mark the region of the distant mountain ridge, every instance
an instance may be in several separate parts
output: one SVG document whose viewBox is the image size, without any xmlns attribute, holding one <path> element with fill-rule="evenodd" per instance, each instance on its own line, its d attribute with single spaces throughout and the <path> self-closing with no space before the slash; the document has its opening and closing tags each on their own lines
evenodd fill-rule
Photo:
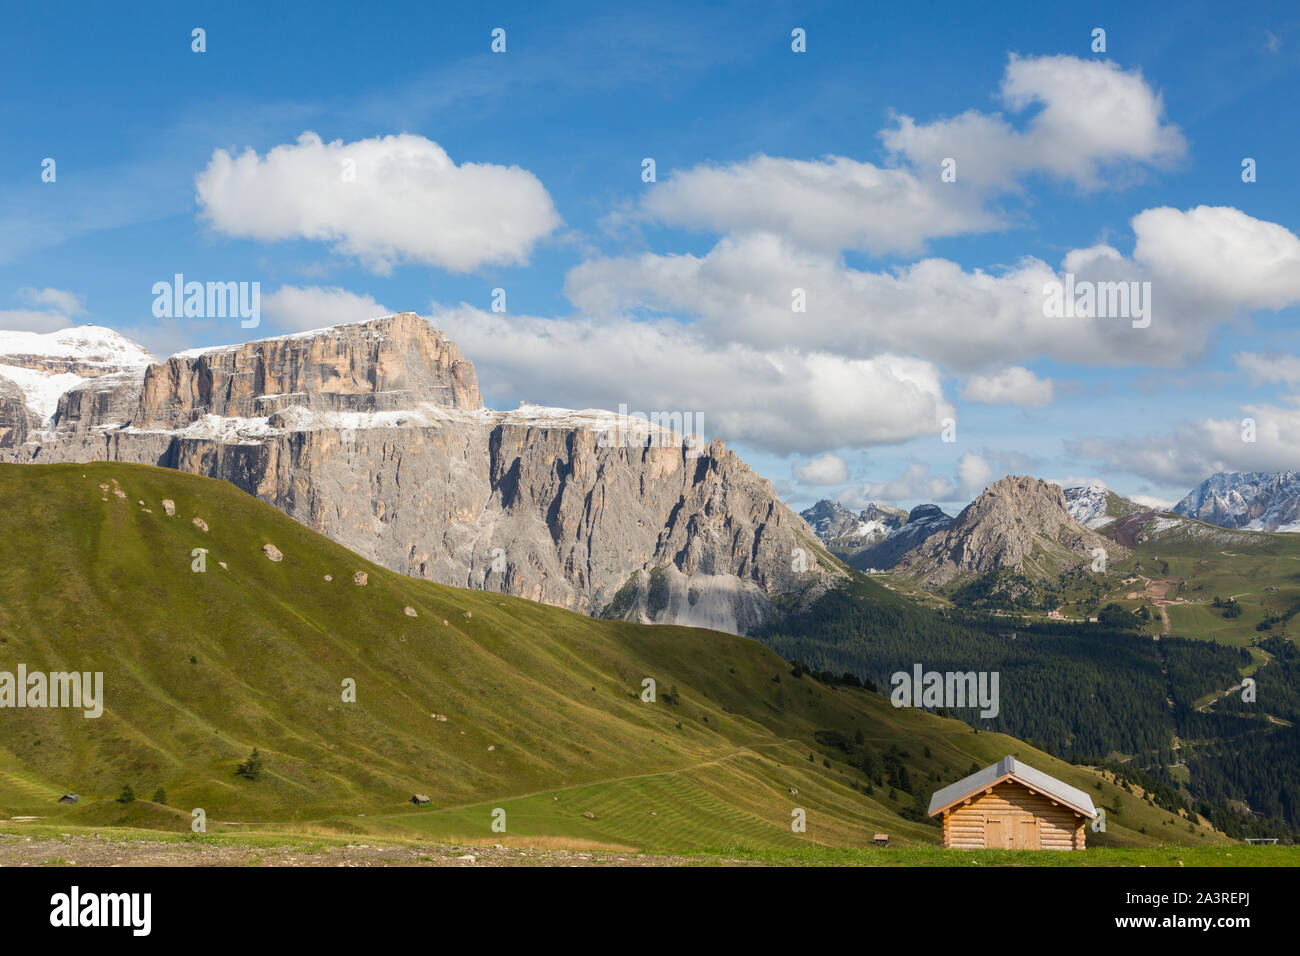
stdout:
<svg viewBox="0 0 1300 956">
<path fill-rule="evenodd" d="M 884 570 L 892 569 L 905 554 L 920 545 L 934 535 L 944 531 L 954 520 L 936 504 L 924 504 L 917 506 L 910 511 L 905 522 L 872 547 L 864 550 L 850 560 L 850 565 L 859 571 Z"/>
<path fill-rule="evenodd" d="M 1218 473 L 1206 479 L 1173 507 L 1172 512 L 1226 528 L 1270 532 L 1300 532 L 1300 470 L 1282 472 Z"/>
<path fill-rule="evenodd" d="M 1098 547 L 1113 559 L 1128 553 L 1126 548 L 1078 523 L 1070 512 L 1061 486 L 1028 476 L 1007 476 L 989 486 L 940 533 L 932 535 L 900 558 L 895 570 L 930 588 L 939 587 L 996 570 L 1011 570 L 1039 580 L 1055 580 L 1063 570 L 1089 566 Z"/>
<path fill-rule="evenodd" d="M 908 518 L 904 510 L 872 502 L 856 514 L 837 502 L 823 499 L 800 514 L 831 552 L 847 559 L 864 549 L 881 541 L 894 530 L 902 526 Z"/>
</svg>

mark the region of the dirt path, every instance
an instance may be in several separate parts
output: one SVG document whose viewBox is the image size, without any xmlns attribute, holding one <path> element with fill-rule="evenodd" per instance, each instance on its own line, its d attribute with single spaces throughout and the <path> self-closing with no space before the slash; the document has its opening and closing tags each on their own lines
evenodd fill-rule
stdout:
<svg viewBox="0 0 1300 956">
<path fill-rule="evenodd" d="M 1203 704 L 1197 707 L 1196 710 L 1203 713 L 1209 712 L 1209 709 L 1216 703 L 1237 691 L 1241 690 L 1244 685 L 1240 682 L 1235 685 L 1221 691 L 1216 691 L 1211 698 Z"/>
</svg>

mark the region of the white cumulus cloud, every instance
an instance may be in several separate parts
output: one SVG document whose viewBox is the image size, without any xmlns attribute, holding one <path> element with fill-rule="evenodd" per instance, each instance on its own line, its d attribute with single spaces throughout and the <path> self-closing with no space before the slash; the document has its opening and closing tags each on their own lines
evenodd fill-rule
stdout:
<svg viewBox="0 0 1300 956">
<path fill-rule="evenodd" d="M 827 453 L 803 463 L 793 463 L 792 470 L 794 478 L 805 484 L 824 486 L 842 484 L 848 480 L 848 470 L 845 461 L 838 455 Z"/>
<path fill-rule="evenodd" d="M 368 295 L 359 295 L 337 287 L 308 287 L 282 286 L 262 299 L 262 310 L 266 317 L 280 328 L 291 331 L 306 331 L 341 324 L 355 322 L 392 314 L 394 310 L 387 308 Z"/>
<path fill-rule="evenodd" d="M 1246 372 L 1255 383 L 1283 383 L 1290 386 L 1300 385 L 1300 356 L 1280 354 L 1240 353 L 1235 356 L 1236 366 Z"/>
<path fill-rule="evenodd" d="M 936 177 L 922 179 L 907 169 L 882 167 L 837 156 L 818 161 L 777 158 L 762 155 L 724 166 L 702 165 L 677 173 L 649 192 L 641 207 L 644 216 L 666 224 L 721 233 L 770 232 L 781 234 L 807 248 L 833 251 L 852 249 L 870 252 L 916 251 L 927 238 L 998 228 L 998 217 L 981 210 L 979 198 L 965 190 L 946 190 Z"/>
<path fill-rule="evenodd" d="M 907 116 L 899 117 L 895 127 L 881 134 L 886 147 L 920 168 L 937 170 L 945 157 L 956 160 L 957 182 L 965 180 L 983 188 L 1017 189 L 1025 173 L 1042 172 L 1090 189 L 1134 172 L 1138 165 L 1166 166 L 1183 156 L 1187 146 L 1179 129 L 1165 120 L 1163 101 L 1137 70 L 1125 71 L 1113 62 L 1065 56 L 1023 57 L 1011 54 L 999 92 L 1006 109 L 1017 113 L 1037 108 L 1022 130 L 1014 128 L 1002 115 L 970 110 L 955 117 L 919 124 Z"/>
<path fill-rule="evenodd" d="M 237 156 L 219 148 L 195 182 L 203 218 L 216 230 L 228 235 L 267 241 L 301 239 L 329 242 L 340 253 L 357 257 L 370 269 L 385 275 L 397 264 L 412 261 L 463 273 L 485 265 L 523 264 L 534 246 L 558 227 L 561 221 L 549 194 L 534 174 L 517 166 L 473 163 L 456 164 L 439 144 L 413 134 L 392 135 L 349 142 L 325 142 L 314 132 L 304 132 L 295 143 L 276 146 L 262 157 L 250 148 Z"/>
<path fill-rule="evenodd" d="M 966 400 L 987 404 L 1018 404 L 1028 406 L 1041 406 L 1050 403 L 1055 395 L 1052 380 L 1040 377 L 1030 370 L 1020 366 L 1014 366 L 997 373 L 971 376 L 961 394 Z"/>
<path fill-rule="evenodd" d="M 24 287 L 18 291 L 18 299 L 30 307 L 0 311 L 0 330 L 45 333 L 59 330 L 73 324 L 73 319 L 86 313 L 84 296 L 69 291 L 52 288 L 40 288 Z"/>
<path fill-rule="evenodd" d="M 728 234 L 704 255 L 648 253 L 590 260 L 571 269 L 566 280 L 566 293 L 580 311 L 597 318 L 641 311 L 697 316 L 700 334 L 718 342 L 740 342 L 766 349 L 784 343 L 858 358 L 888 352 L 916 354 L 955 370 L 981 372 L 1043 357 L 1070 364 L 1175 365 L 1202 355 L 1213 332 L 1253 311 L 1300 303 L 1300 239 L 1284 228 L 1227 207 L 1196 207 L 1189 210 L 1153 209 L 1132 218 L 1136 248 L 1128 258 L 1107 244 L 1069 251 L 1060 270 L 1030 256 L 996 274 L 929 257 L 890 271 L 850 268 L 840 257 L 806 249 L 777 233 Z M 1122 282 L 1135 292 L 1129 314 L 1056 317 L 1045 315 L 1046 288 L 1064 283 L 1068 272 L 1078 285 Z M 806 312 L 794 312 L 795 290 L 801 290 Z M 1139 300 L 1147 318 L 1136 314 Z"/>
<path fill-rule="evenodd" d="M 1289 405 L 1262 403 L 1242 406 L 1240 418 L 1205 418 L 1183 422 L 1163 433 L 1117 437 L 1094 437 L 1066 443 L 1070 452 L 1105 464 L 1114 469 L 1139 475 L 1161 485 L 1193 486 L 1216 472 L 1280 471 L 1300 468 L 1300 396 L 1292 396 Z"/>
<path fill-rule="evenodd" d="M 918 462 L 909 463 L 896 475 L 877 481 L 869 481 L 842 494 L 840 500 L 849 508 L 861 508 L 874 501 L 895 504 L 914 502 L 929 503 L 963 503 L 977 496 L 993 480 L 994 468 L 985 458 L 974 452 L 965 452 L 958 461 L 955 475 L 950 476 L 934 472 L 929 464 Z"/>
<path fill-rule="evenodd" d="M 464 305 L 435 312 L 433 322 L 448 333 L 474 362 L 485 395 L 517 395 L 534 402 L 580 408 L 616 408 L 622 403 L 635 410 L 702 413 L 705 434 L 782 454 L 816 454 L 835 447 L 897 442 L 940 431 L 943 419 L 955 413 L 943 393 L 939 370 L 929 361 L 888 353 L 860 359 L 782 347 L 767 349 L 702 339 L 693 327 L 670 320 L 594 322 L 579 318 L 555 319 L 487 312 Z"/>
</svg>

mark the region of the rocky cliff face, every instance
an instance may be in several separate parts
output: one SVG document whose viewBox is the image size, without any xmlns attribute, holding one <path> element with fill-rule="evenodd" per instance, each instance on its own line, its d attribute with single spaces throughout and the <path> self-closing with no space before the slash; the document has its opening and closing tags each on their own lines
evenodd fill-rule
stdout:
<svg viewBox="0 0 1300 956">
<path fill-rule="evenodd" d="M 162 364 L 150 366 L 144 376 L 138 428 L 180 428 L 208 414 L 226 418 L 256 418 L 294 407 L 355 411 L 374 411 L 412 408 L 425 401 L 453 409 L 479 409 L 483 407 L 474 370 L 456 345 L 411 312 L 377 320 L 213 350 L 199 350 L 175 355 Z"/>
<path fill-rule="evenodd" d="M 139 409 L 144 369 L 108 374 L 89 379 L 74 386 L 59 396 L 56 412 L 51 423 L 57 437 L 65 439 L 75 436 L 91 435 L 103 429 L 123 426 L 132 421 Z"/>
<path fill-rule="evenodd" d="M 931 536 L 899 559 L 896 569 L 928 587 L 938 587 L 995 570 L 1012 570 L 1037 579 L 1056 579 L 1063 570 L 1092 566 L 1096 547 L 1104 550 L 1109 561 L 1128 554 L 1126 548 L 1082 526 L 1070 516 L 1061 486 L 1026 476 L 1008 476 L 989 486 L 975 501 L 962 511 L 942 533 Z"/>
<path fill-rule="evenodd" d="M 26 395 L 19 385 L 10 379 L 0 376 L 0 447 L 21 445 L 26 441 L 29 433 L 39 427 L 40 421 L 37 415 L 28 408 Z"/>
<path fill-rule="evenodd" d="M 144 373 L 129 426 L 74 427 L 72 421 L 113 419 L 112 405 L 128 400 L 128 384 L 97 395 L 66 396 L 68 428 L 48 440 L 11 451 L 13 460 L 42 461 L 104 458 L 154 464 L 225 479 L 381 565 L 443 583 L 509 593 L 593 614 L 748 631 L 770 614 L 774 595 L 820 589 L 841 573 L 827 562 L 806 559 L 821 549 L 805 523 L 778 501 L 770 485 L 718 442 L 706 445 L 647 422 L 600 411 L 573 411 L 526 405 L 508 413 L 483 409 L 472 366 L 454 344 L 412 313 L 332 329 L 176 356 Z"/>
</svg>

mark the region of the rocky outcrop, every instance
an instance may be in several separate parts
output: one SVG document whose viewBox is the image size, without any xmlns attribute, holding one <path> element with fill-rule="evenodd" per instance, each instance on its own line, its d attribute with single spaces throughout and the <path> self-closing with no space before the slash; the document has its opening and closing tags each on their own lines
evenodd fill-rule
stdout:
<svg viewBox="0 0 1300 956">
<path fill-rule="evenodd" d="M 59 398 L 56 412 L 52 422 L 53 428 L 65 438 L 92 433 L 99 429 L 124 426 L 130 423 L 139 409 L 144 370 L 134 370 L 109 374 L 89 379 L 63 393 Z"/>
<path fill-rule="evenodd" d="M 957 517 L 944 532 L 930 537 L 902 557 L 895 569 L 929 587 L 940 587 L 992 571 L 1005 570 L 1021 573 L 1032 579 L 1056 580 L 1063 570 L 1092 566 L 1096 549 L 1101 549 L 1110 561 L 1127 555 L 1127 549 L 1099 534 L 1083 527 L 1070 516 L 1061 486 L 1027 476 L 1008 476 L 991 485 Z"/>
<path fill-rule="evenodd" d="M 0 448 L 21 445 L 27 440 L 28 434 L 36 429 L 40 423 L 38 416 L 27 407 L 27 397 L 18 384 L 7 378 L 0 377 Z"/>
<path fill-rule="evenodd" d="M 817 589 L 841 575 L 802 520 L 779 502 L 770 484 L 719 443 L 705 444 L 646 421 L 595 410 L 575 411 L 528 405 L 506 412 L 483 409 L 472 367 L 454 344 L 412 313 L 365 323 L 177 356 L 148 370 L 130 426 L 70 432 L 10 456 L 29 461 L 108 459 L 156 464 L 229 481 L 376 563 L 442 583 L 513 594 L 591 614 L 607 613 L 638 620 L 705 625 L 740 633 L 752 629 L 771 612 L 775 595 Z"/>
</svg>

